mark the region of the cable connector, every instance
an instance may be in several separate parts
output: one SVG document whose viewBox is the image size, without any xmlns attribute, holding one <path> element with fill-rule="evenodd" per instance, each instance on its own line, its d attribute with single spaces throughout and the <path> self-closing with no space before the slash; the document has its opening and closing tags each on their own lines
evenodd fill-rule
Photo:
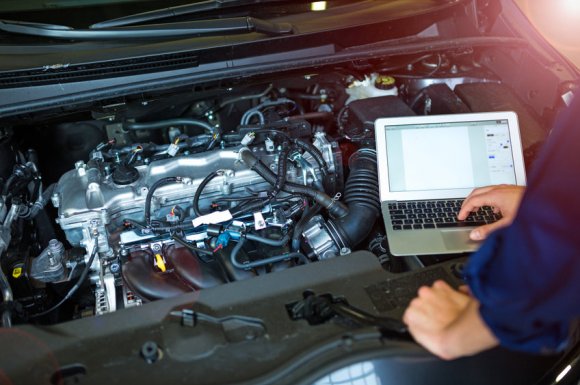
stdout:
<svg viewBox="0 0 580 385">
<path fill-rule="evenodd" d="M 250 144 L 254 141 L 256 135 L 255 132 L 249 132 L 242 138 L 241 143 L 244 146 L 246 146 Z"/>
<path fill-rule="evenodd" d="M 175 143 L 171 143 L 168 148 L 167 150 L 167 154 L 172 157 L 176 156 L 180 149 L 180 147 Z"/>
<path fill-rule="evenodd" d="M 217 237 L 216 244 L 214 251 L 215 252 L 228 246 L 229 242 L 232 238 L 229 232 L 227 231 L 222 233 Z"/>
</svg>

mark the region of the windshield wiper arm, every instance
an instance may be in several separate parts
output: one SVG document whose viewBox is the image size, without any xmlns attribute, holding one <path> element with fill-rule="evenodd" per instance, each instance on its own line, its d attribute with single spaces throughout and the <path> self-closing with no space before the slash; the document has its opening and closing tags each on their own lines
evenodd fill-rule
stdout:
<svg viewBox="0 0 580 385">
<path fill-rule="evenodd" d="M 281 35 L 293 33 L 293 26 L 289 23 L 274 23 L 266 20 L 250 17 L 240 17 L 236 18 L 217 19 L 150 25 L 118 28 L 96 29 L 74 29 L 70 27 L 58 25 L 0 20 L 0 31 L 12 33 L 68 40 L 105 40 L 183 38 L 204 35 L 213 35 L 254 32 L 263 33 L 269 35 Z"/>
<path fill-rule="evenodd" d="M 216 10 L 236 7 L 253 4 L 267 3 L 285 1 L 283 0 L 208 0 L 200 2 L 171 7 L 130 15 L 93 24 L 88 28 L 97 29 L 126 26 L 180 16 L 193 14 Z"/>
</svg>

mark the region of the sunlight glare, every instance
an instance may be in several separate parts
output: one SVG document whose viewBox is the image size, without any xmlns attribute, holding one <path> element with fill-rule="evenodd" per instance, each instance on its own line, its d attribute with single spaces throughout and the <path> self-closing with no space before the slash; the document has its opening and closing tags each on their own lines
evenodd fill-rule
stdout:
<svg viewBox="0 0 580 385">
<path fill-rule="evenodd" d="M 311 3 L 311 11 L 323 11 L 327 9 L 327 2 L 325 1 L 316 1 Z"/>
</svg>

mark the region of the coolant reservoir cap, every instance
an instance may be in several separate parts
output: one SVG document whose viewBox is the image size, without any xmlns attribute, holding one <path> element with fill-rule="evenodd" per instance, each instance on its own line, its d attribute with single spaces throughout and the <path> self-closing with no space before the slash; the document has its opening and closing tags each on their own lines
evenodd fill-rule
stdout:
<svg viewBox="0 0 580 385">
<path fill-rule="evenodd" d="M 389 90 L 394 88 L 396 84 L 395 82 L 395 78 L 391 76 L 387 75 L 382 75 L 380 74 L 376 77 L 375 82 L 375 87 L 382 90 Z"/>
<path fill-rule="evenodd" d="M 118 185 L 127 185 L 132 183 L 138 180 L 140 176 L 138 170 L 134 167 L 129 165 L 121 164 L 114 171 L 112 175 L 113 182 Z"/>
</svg>

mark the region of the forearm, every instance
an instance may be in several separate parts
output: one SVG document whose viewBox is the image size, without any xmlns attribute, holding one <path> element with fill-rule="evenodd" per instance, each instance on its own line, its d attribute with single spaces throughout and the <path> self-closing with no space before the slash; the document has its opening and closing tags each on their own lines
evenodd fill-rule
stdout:
<svg viewBox="0 0 580 385">
<path fill-rule="evenodd" d="M 423 287 L 419 289 L 417 297 L 409 305 L 403 317 L 403 321 L 408 325 L 409 331 L 418 343 L 440 358 L 448 360 L 474 354 L 498 345 L 498 341 L 480 316 L 479 305 L 477 299 L 453 289 L 443 281 L 437 281 L 430 287 Z"/>
<path fill-rule="evenodd" d="M 452 359 L 476 354 L 480 352 L 497 346 L 499 342 L 485 323 L 481 317 L 479 310 L 479 301 L 472 299 L 459 317 L 442 332 L 440 352 L 439 356 L 444 359 Z"/>
</svg>

